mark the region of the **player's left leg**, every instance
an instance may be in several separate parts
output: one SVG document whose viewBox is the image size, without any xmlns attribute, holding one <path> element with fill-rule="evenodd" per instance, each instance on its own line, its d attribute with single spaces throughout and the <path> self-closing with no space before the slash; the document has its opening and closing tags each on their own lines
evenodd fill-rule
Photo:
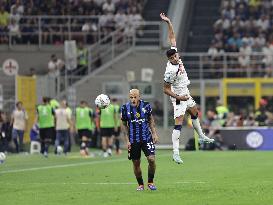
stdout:
<svg viewBox="0 0 273 205">
<path fill-rule="evenodd" d="M 147 142 L 142 144 L 142 147 L 141 147 L 148 161 L 148 183 L 147 185 L 150 190 L 156 190 L 156 186 L 154 184 L 154 177 L 156 168 L 155 157 L 155 148 L 154 144 L 151 139 Z"/>
<path fill-rule="evenodd" d="M 24 134 L 24 130 L 18 130 L 19 142 L 19 152 L 25 151 L 23 149 L 23 142 Z"/>
<path fill-rule="evenodd" d="M 189 108 L 187 111 L 191 116 L 193 126 L 196 132 L 198 133 L 200 142 L 204 142 L 213 143 L 214 141 L 214 139 L 209 138 L 206 136 L 205 135 L 202 130 L 198 116 L 198 110 L 196 105 L 193 105 L 195 106 Z"/>
<path fill-rule="evenodd" d="M 107 152 L 109 156 L 112 156 L 113 140 L 114 136 L 113 137 L 114 133 L 114 129 L 110 128 L 109 129 L 109 135 L 107 139 Z"/>
<path fill-rule="evenodd" d="M 155 190 L 157 189 L 155 185 L 154 186 L 154 181 L 153 181 L 155 173 L 156 167 L 155 159 L 155 155 L 151 155 L 147 157 L 148 163 L 149 163 L 148 168 L 148 185 L 147 185 L 150 190 Z"/>
</svg>

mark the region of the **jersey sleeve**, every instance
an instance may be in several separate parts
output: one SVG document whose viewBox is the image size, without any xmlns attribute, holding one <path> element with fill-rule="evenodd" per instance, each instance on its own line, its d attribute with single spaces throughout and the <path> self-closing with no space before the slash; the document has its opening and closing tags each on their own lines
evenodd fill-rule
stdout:
<svg viewBox="0 0 273 205">
<path fill-rule="evenodd" d="M 167 83 L 172 84 L 174 81 L 176 76 L 176 72 L 172 70 L 168 70 L 170 71 L 166 71 L 164 75 L 164 81 Z"/>
<path fill-rule="evenodd" d="M 127 112 L 126 105 L 123 105 L 121 108 L 121 120 L 123 121 L 127 121 L 128 117 L 127 119 Z"/>
<path fill-rule="evenodd" d="M 149 102 L 145 107 L 146 113 L 148 117 L 152 115 L 152 108 Z"/>
</svg>

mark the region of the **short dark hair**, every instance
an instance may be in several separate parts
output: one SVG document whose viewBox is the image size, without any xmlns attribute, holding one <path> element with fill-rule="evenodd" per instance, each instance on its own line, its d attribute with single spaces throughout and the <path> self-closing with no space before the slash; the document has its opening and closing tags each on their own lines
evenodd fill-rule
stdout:
<svg viewBox="0 0 273 205">
<path fill-rule="evenodd" d="M 22 105 L 23 104 L 22 101 L 18 101 L 16 104 L 16 107 L 20 106 L 18 105 L 21 104 Z"/>
<path fill-rule="evenodd" d="M 175 54 L 176 53 L 178 52 L 174 49 L 170 49 L 166 51 L 166 55 L 168 58 Z"/>
<path fill-rule="evenodd" d="M 49 98 L 45 96 L 42 98 L 42 102 L 44 103 L 48 103 L 49 102 Z"/>
<path fill-rule="evenodd" d="M 79 102 L 81 103 L 80 104 L 84 105 L 82 104 L 88 104 L 87 101 L 83 100 Z"/>
</svg>

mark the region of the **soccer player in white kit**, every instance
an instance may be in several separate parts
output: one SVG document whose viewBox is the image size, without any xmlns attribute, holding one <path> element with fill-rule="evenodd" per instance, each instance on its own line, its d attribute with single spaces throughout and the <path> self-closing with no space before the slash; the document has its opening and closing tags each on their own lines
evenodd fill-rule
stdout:
<svg viewBox="0 0 273 205">
<path fill-rule="evenodd" d="M 174 114 L 175 124 L 174 129 L 172 133 L 173 151 L 173 160 L 179 164 L 184 163 L 180 157 L 179 152 L 179 139 L 182 127 L 183 119 L 186 111 L 191 115 L 192 123 L 194 128 L 198 134 L 200 142 L 206 142 L 210 143 L 214 142 L 214 139 L 211 139 L 204 135 L 202 131 L 198 117 L 198 112 L 197 107 L 195 102 L 191 96 L 187 86 L 190 84 L 186 71 L 181 60 L 177 51 L 176 44 L 175 36 L 172 24 L 169 18 L 163 13 L 161 13 L 160 16 L 162 20 L 166 22 L 168 26 L 168 30 L 169 38 L 171 44 L 171 48 L 166 53 L 168 60 L 164 77 L 164 93 L 170 96 L 174 109 Z"/>
</svg>

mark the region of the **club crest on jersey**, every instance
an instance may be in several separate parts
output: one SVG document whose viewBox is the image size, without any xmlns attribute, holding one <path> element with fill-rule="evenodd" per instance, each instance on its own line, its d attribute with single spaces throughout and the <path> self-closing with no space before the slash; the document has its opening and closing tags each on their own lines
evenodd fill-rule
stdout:
<svg viewBox="0 0 273 205">
<path fill-rule="evenodd" d="M 137 118 L 141 117 L 140 116 L 140 113 L 136 113 L 135 116 Z"/>
</svg>

